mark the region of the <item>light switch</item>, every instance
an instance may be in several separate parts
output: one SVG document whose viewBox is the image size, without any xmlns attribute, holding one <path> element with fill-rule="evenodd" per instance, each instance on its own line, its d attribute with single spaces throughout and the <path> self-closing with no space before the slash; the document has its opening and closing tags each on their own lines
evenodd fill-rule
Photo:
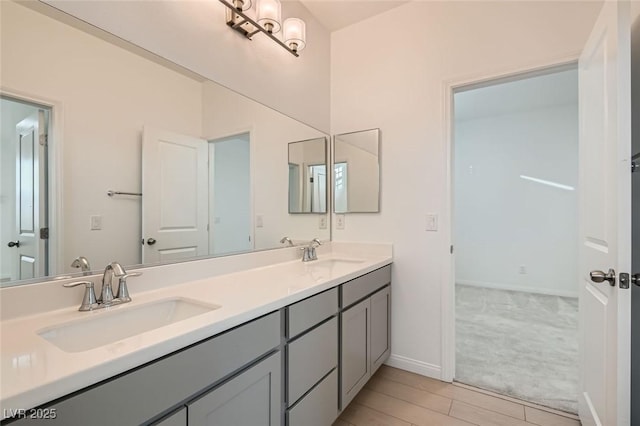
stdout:
<svg viewBox="0 0 640 426">
<path fill-rule="evenodd" d="M 263 216 L 261 215 L 256 215 L 256 227 L 258 228 L 262 228 L 263 226 Z"/>
<path fill-rule="evenodd" d="M 98 215 L 94 215 L 90 216 L 90 229 L 93 230 L 101 230 L 102 228 L 102 216 Z"/>
<path fill-rule="evenodd" d="M 426 231 L 437 231 L 438 229 L 438 216 L 435 214 L 427 214 L 426 217 Z"/>
<path fill-rule="evenodd" d="M 319 229 L 327 229 L 327 219 L 326 215 L 323 215 L 319 216 Z"/>
</svg>

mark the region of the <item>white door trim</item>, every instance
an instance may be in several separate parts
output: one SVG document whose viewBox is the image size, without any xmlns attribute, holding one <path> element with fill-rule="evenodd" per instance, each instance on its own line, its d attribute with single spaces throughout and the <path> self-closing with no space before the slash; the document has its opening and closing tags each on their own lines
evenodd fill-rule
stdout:
<svg viewBox="0 0 640 426">
<path fill-rule="evenodd" d="M 50 109 L 49 124 L 47 129 L 48 137 L 48 207 L 49 228 L 50 228 L 48 257 L 49 269 L 49 276 L 64 274 L 65 267 L 63 259 L 64 243 L 64 219 L 63 150 L 63 140 L 64 108 L 62 102 L 42 97 L 0 85 L 0 93 L 6 96 L 36 104 Z"/>
<path fill-rule="evenodd" d="M 446 146 L 445 153 L 446 174 L 445 181 L 445 200 L 442 217 L 443 242 L 442 251 L 448 254 L 453 243 L 453 207 L 454 194 L 453 181 L 454 151 L 453 147 L 454 139 L 454 121 L 453 100 L 454 92 L 462 88 L 477 88 L 493 84 L 497 81 L 503 82 L 546 73 L 559 71 L 565 68 L 576 67 L 580 52 L 571 54 L 535 64 L 525 64 L 506 69 L 483 73 L 479 73 L 452 78 L 443 82 L 443 133 Z M 445 255 L 445 260 L 442 264 L 441 311 L 441 380 L 452 383 L 455 373 L 455 282 L 454 263 L 455 257 L 451 255 Z"/>
</svg>

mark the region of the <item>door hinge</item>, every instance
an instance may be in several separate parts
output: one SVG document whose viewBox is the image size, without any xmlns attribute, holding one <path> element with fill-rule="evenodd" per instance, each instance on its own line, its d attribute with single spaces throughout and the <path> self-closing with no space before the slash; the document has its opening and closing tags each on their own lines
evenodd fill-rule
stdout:
<svg viewBox="0 0 640 426">
<path fill-rule="evenodd" d="M 48 135 L 46 134 L 41 134 L 39 137 L 39 144 L 43 146 L 47 144 L 48 142 Z"/>
<path fill-rule="evenodd" d="M 454 250 L 454 246 L 452 245 L 450 245 L 450 253 L 453 254 Z"/>
<path fill-rule="evenodd" d="M 40 239 L 49 239 L 49 228 L 47 227 L 43 228 L 40 228 Z"/>
<path fill-rule="evenodd" d="M 634 161 L 632 161 L 631 164 L 631 171 L 632 173 L 636 172 L 640 170 L 640 164 L 638 162 Z"/>
</svg>

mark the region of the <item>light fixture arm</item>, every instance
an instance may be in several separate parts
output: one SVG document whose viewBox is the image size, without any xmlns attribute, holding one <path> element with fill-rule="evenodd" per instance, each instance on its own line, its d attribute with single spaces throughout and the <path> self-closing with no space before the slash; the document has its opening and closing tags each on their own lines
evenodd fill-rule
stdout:
<svg viewBox="0 0 640 426">
<path fill-rule="evenodd" d="M 218 0 L 227 7 L 227 25 L 229 26 L 249 39 L 258 32 L 261 32 L 270 38 L 294 56 L 299 57 L 299 54 L 294 50 L 290 48 L 274 35 L 268 31 L 255 21 L 248 16 L 243 12 L 236 9 L 232 3 L 230 3 L 226 0 Z M 248 31 L 245 26 L 248 22 L 254 28 Z"/>
</svg>

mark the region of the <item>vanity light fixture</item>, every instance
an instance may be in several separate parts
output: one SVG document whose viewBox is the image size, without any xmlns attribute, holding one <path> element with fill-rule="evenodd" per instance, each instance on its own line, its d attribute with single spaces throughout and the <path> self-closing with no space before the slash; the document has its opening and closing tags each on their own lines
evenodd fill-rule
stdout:
<svg viewBox="0 0 640 426">
<path fill-rule="evenodd" d="M 257 18 L 255 19 L 249 16 L 251 9 L 251 0 L 218 0 L 226 6 L 226 24 L 250 40 L 254 35 L 261 32 L 266 35 L 278 44 L 297 57 L 306 44 L 306 34 L 304 21 L 298 18 L 289 18 L 281 25 L 281 6 L 279 0 L 257 0 L 256 5 Z M 283 28 L 283 34 L 284 42 L 275 35 Z"/>
</svg>

